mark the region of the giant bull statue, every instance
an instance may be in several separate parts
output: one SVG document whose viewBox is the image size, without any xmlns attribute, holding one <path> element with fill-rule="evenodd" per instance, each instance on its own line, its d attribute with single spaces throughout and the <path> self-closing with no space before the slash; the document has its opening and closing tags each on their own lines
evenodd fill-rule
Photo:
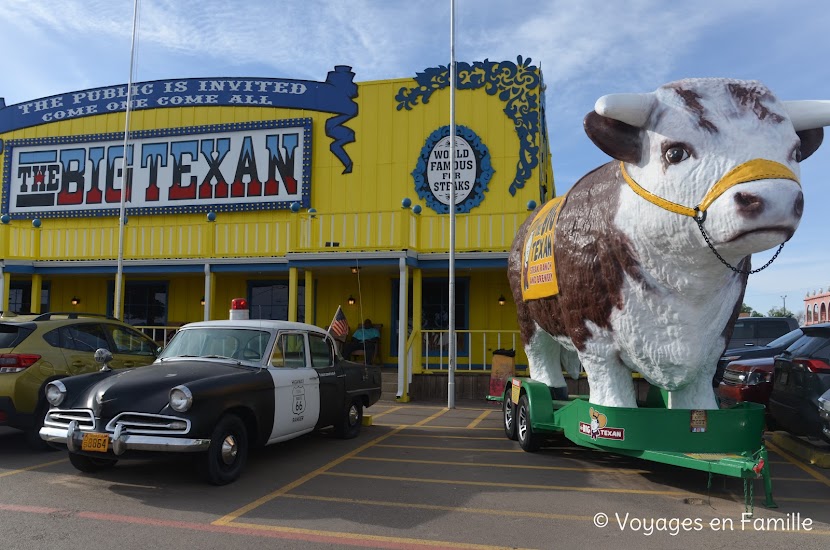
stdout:
<svg viewBox="0 0 830 550">
<path fill-rule="evenodd" d="M 781 102 L 761 82 L 719 79 L 685 79 L 664 85 L 652 93 L 605 95 L 584 119 L 585 132 L 601 150 L 615 159 L 582 177 L 566 195 L 540 206 L 519 229 L 508 259 L 508 273 L 531 377 L 555 388 L 565 386 L 562 368 L 575 375 L 581 362 L 588 376 L 591 403 L 610 406 L 637 407 L 632 371 L 640 372 L 651 384 L 670 391 L 670 408 L 717 409 L 711 379 L 742 303 L 752 254 L 778 246 L 792 237 L 802 217 L 803 199 L 798 164 L 815 152 L 823 140 L 823 126 L 830 124 L 830 103 L 821 101 Z"/>
</svg>

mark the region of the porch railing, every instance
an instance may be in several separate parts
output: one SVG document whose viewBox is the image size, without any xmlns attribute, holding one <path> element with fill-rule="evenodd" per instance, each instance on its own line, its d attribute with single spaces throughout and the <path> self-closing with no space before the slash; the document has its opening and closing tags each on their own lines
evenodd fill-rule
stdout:
<svg viewBox="0 0 830 550">
<path fill-rule="evenodd" d="M 456 371 L 471 372 L 489 371 L 491 369 L 493 352 L 499 349 L 510 349 L 515 350 L 516 370 L 521 371 L 527 369 L 527 360 L 521 345 L 519 334 L 518 330 L 456 330 L 456 346 L 457 354 Z M 421 370 L 426 372 L 439 371 L 445 371 L 449 369 L 449 330 L 421 330 L 421 353 L 422 357 Z"/>
<path fill-rule="evenodd" d="M 162 216 L 133 216 L 125 227 L 124 258 L 130 259 L 278 257 L 290 252 L 316 252 L 413 250 L 426 253 L 447 252 L 449 245 L 449 219 L 445 216 L 414 214 L 411 209 L 366 213 L 303 213 L 270 219 L 239 220 L 223 218 L 212 223 L 192 218 L 177 220 Z M 115 220 L 46 219 L 39 228 L 17 219 L 9 224 L 0 224 L 0 258 L 47 261 L 62 260 L 93 260 L 116 259 L 118 251 L 118 226 Z M 507 252 L 518 228 L 527 216 L 523 211 L 493 214 L 458 214 L 456 222 L 456 247 L 458 251 Z"/>
</svg>

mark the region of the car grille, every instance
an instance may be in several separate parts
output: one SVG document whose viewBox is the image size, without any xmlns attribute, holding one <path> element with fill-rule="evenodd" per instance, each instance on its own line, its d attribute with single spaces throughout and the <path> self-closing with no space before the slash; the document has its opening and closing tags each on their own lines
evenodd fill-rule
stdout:
<svg viewBox="0 0 830 550">
<path fill-rule="evenodd" d="M 740 376 L 746 376 L 748 372 L 740 372 L 734 371 L 727 369 L 724 373 L 723 377 L 723 381 L 733 385 L 741 385 L 745 383 L 745 377 L 742 381 Z"/>
<path fill-rule="evenodd" d="M 177 435 L 189 433 L 190 427 L 190 421 L 180 417 L 131 412 L 126 412 L 118 415 L 107 423 L 106 430 L 109 432 L 114 432 L 118 424 L 122 425 L 124 430 L 129 433 L 140 434 L 162 434 Z"/>
<path fill-rule="evenodd" d="M 85 431 L 93 430 L 95 427 L 95 419 L 92 411 L 88 409 L 71 409 L 67 410 L 57 409 L 53 409 L 48 412 L 44 420 L 44 424 L 48 426 L 68 428 L 71 421 L 77 421 L 80 430 Z"/>
</svg>

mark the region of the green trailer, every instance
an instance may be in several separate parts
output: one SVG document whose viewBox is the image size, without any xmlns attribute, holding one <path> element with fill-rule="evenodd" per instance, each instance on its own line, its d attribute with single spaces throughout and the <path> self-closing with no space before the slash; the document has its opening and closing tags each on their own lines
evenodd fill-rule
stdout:
<svg viewBox="0 0 830 550">
<path fill-rule="evenodd" d="M 777 508 L 773 500 L 767 453 L 763 438 L 765 419 L 764 407 L 760 404 L 745 402 L 728 409 L 708 410 L 667 409 L 667 392 L 652 387 L 648 400 L 638 408 L 607 407 L 589 403 L 587 396 L 576 396 L 565 401 L 554 399 L 547 385 L 529 378 L 513 377 L 501 397 L 504 429 L 507 437 L 518 441 L 523 450 L 530 452 L 538 450 L 544 439 L 561 433 L 570 441 L 581 446 L 662 463 L 744 479 L 745 505 L 752 507 L 752 482 L 762 477 L 765 491 L 765 507 Z"/>
</svg>

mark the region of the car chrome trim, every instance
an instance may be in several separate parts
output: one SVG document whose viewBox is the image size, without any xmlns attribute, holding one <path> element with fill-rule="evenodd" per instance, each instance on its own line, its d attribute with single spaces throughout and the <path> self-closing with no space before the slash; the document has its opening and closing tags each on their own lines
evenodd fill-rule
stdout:
<svg viewBox="0 0 830 550">
<path fill-rule="evenodd" d="M 191 427 L 191 423 L 189 419 L 180 417 L 145 413 L 131 412 L 125 412 L 118 415 L 108 422 L 105 428 L 107 432 L 115 432 L 119 424 L 131 434 L 151 434 L 174 435 L 182 435 L 188 433 Z M 173 423 L 185 423 L 185 428 L 175 428 Z"/>
<path fill-rule="evenodd" d="M 93 430 L 95 426 L 95 419 L 92 410 L 88 409 L 52 409 L 48 411 L 43 423 L 47 426 L 68 428 L 73 421 L 76 422 L 81 430 Z"/>
<path fill-rule="evenodd" d="M 111 447 L 115 455 L 120 455 L 129 450 L 138 451 L 173 452 L 198 452 L 206 450 L 210 444 L 210 439 L 200 439 L 126 434 L 122 431 L 116 441 L 114 434 L 110 436 Z M 80 450 L 84 432 L 78 429 L 78 424 L 74 420 L 67 429 L 63 429 L 49 426 L 44 426 L 40 431 L 41 438 L 47 442 L 65 444 L 72 453 Z"/>
</svg>

